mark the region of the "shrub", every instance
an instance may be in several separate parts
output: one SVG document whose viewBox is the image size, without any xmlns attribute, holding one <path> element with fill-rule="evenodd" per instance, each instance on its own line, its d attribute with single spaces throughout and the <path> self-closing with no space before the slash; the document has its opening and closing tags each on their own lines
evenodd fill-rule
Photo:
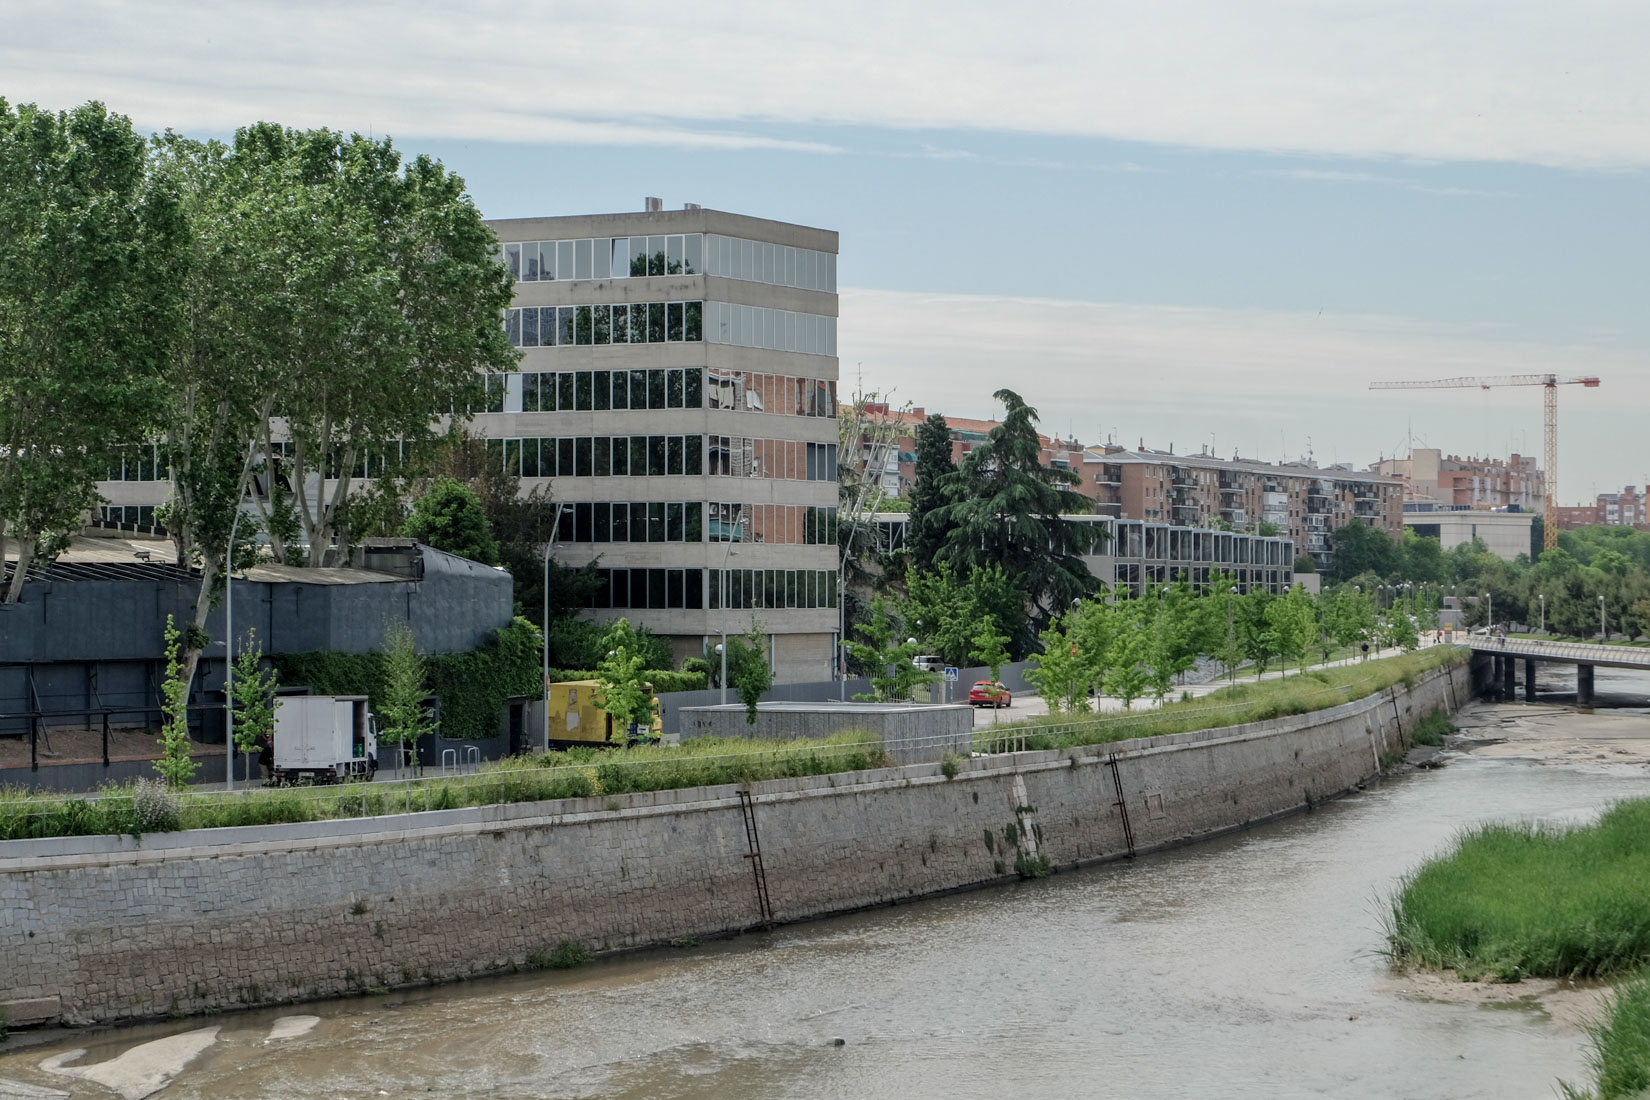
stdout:
<svg viewBox="0 0 1650 1100">
<path fill-rule="evenodd" d="M 553 948 L 542 948 L 532 953 L 527 959 L 530 969 L 541 970 L 547 969 L 558 970 L 572 969 L 589 962 L 591 957 L 588 951 L 581 945 L 573 941 L 562 941 Z"/>
<path fill-rule="evenodd" d="M 180 828 L 181 812 L 178 795 L 165 783 L 140 777 L 133 787 L 131 797 L 132 814 L 130 831 L 134 835 L 173 831 Z"/>
</svg>

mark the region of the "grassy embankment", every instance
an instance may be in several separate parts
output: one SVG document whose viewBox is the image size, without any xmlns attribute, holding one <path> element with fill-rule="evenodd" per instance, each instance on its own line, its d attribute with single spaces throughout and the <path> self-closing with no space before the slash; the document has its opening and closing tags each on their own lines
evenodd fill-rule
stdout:
<svg viewBox="0 0 1650 1100">
<path fill-rule="evenodd" d="M 1197 698 L 1136 712 L 1068 716 L 981 728 L 975 735 L 975 751 L 992 752 L 1079 747 L 1131 739 L 1195 731 L 1314 712 L 1370 695 L 1399 683 L 1409 685 L 1422 674 L 1450 663 L 1462 667 L 1470 657 L 1467 650 L 1458 647 L 1438 646 L 1408 654 L 1346 666 L 1316 669 L 1284 678 L 1236 684 Z"/>
<path fill-rule="evenodd" d="M 576 749 L 485 765 L 473 774 L 397 782 L 216 792 L 138 790 L 135 784 L 107 787 L 91 795 L 65 797 L 0 789 L 0 840 L 77 835 L 126 834 L 351 818 L 495 804 L 616 794 L 826 774 L 886 766 L 890 760 L 881 742 L 851 732 L 825 740 L 761 741 L 700 738 L 675 747 L 649 746 L 610 750 Z"/>
<path fill-rule="evenodd" d="M 1650 798 L 1620 802 L 1592 825 L 1569 828 L 1524 824 L 1489 824 L 1462 835 L 1451 851 L 1430 861 L 1406 878 L 1393 898 L 1387 921 L 1388 952 L 1394 959 L 1457 972 L 1464 980 L 1488 977 L 1510 982 L 1528 977 L 1624 977 L 1650 965 Z M 1597 1096 L 1603 1100 L 1638 1095 L 1650 1086 L 1650 979 L 1641 976 L 1618 988 L 1606 1019 L 1591 1030 Z M 1589 1095 L 1567 1088 L 1570 1097 Z"/>
</svg>

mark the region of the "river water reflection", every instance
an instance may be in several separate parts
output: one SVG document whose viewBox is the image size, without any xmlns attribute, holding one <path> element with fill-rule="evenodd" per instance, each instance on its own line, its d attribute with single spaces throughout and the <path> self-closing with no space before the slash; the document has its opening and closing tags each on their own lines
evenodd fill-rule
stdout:
<svg viewBox="0 0 1650 1100">
<path fill-rule="evenodd" d="M 221 1017 L 219 1042 L 181 1075 L 163 1096 L 814 1097 L 1213 1097 L 1551 1098 L 1556 1078 L 1583 1079 L 1583 1036 L 1534 1007 L 1514 1011 L 1432 1001 L 1385 988 L 1378 911 L 1397 879 L 1464 826 L 1494 818 L 1586 819 L 1615 798 L 1648 793 L 1643 765 L 1557 765 L 1463 756 L 1441 770 L 1402 777 L 1314 812 L 1226 839 L 1121 864 L 551 974 L 515 977 L 304 1008 L 322 1019 L 305 1037 L 264 1044 L 272 1013 Z M 144 1039 L 201 1026 L 198 1022 L 124 1030 L 0 1059 L 0 1075 L 71 1089 L 35 1068 L 48 1053 L 85 1043 L 88 1062 L 110 1057 Z"/>
</svg>

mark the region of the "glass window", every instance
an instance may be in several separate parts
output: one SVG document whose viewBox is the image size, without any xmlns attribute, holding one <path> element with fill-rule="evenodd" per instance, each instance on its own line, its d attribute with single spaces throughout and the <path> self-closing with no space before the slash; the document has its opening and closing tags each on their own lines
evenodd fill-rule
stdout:
<svg viewBox="0 0 1650 1100">
<path fill-rule="evenodd" d="M 568 542 L 572 541 L 574 532 L 574 510 L 569 508 L 560 511 L 556 537 L 558 541 Z"/>
<path fill-rule="evenodd" d="M 678 342 L 683 341 L 684 315 L 684 303 L 668 303 L 666 307 L 667 313 L 666 336 L 667 341 Z"/>
<path fill-rule="evenodd" d="M 684 401 L 684 382 L 682 369 L 669 369 L 667 373 L 667 383 L 666 408 L 682 408 Z"/>
<path fill-rule="evenodd" d="M 686 302 L 685 307 L 684 339 L 688 341 L 697 342 L 703 340 L 703 302 Z"/>
<path fill-rule="evenodd" d="M 679 502 L 671 502 L 666 505 L 667 540 L 675 542 L 683 541 L 684 535 L 684 505 Z"/>
<path fill-rule="evenodd" d="M 665 303 L 648 303 L 648 342 L 663 342 L 666 338 Z"/>
<path fill-rule="evenodd" d="M 683 274 L 683 235 L 669 235 L 667 239 L 667 251 L 666 274 Z"/>
<path fill-rule="evenodd" d="M 634 502 L 629 505 L 631 542 L 644 542 L 649 541 L 647 537 L 647 503 Z"/>
<path fill-rule="evenodd" d="M 629 268 L 631 277 L 644 277 L 648 275 L 648 260 L 647 237 L 631 237 L 629 241 Z"/>
<path fill-rule="evenodd" d="M 539 411 L 538 386 L 540 375 L 536 373 L 525 373 L 521 374 L 522 382 L 522 412 L 528 412 Z"/>
<path fill-rule="evenodd" d="M 666 592 L 666 576 L 667 570 L 660 568 L 648 570 L 648 607 L 653 610 L 667 607 Z"/>
<path fill-rule="evenodd" d="M 624 305 L 612 306 L 611 342 L 617 344 L 627 343 L 629 339 L 629 307 Z"/>
<path fill-rule="evenodd" d="M 505 263 L 512 277 L 518 280 L 521 278 L 521 245 L 517 243 L 509 243 L 504 246 Z"/>
<path fill-rule="evenodd" d="M 574 541 L 582 543 L 592 542 L 593 529 L 592 503 L 582 502 L 576 504 L 573 510 L 576 516 Z"/>
<path fill-rule="evenodd" d="M 703 437 L 699 435 L 689 435 L 684 438 L 683 446 L 684 450 L 684 474 L 691 476 L 702 475 Z"/>
<path fill-rule="evenodd" d="M 685 384 L 684 407 L 696 409 L 703 407 L 703 368 L 690 368 L 685 371 Z"/>
<path fill-rule="evenodd" d="M 510 309 L 505 312 L 504 322 L 508 339 L 511 346 L 519 347 L 521 343 L 521 309 Z"/>
<path fill-rule="evenodd" d="M 520 347 L 539 347 L 539 310 L 535 308 L 521 309 L 521 330 Z"/>
<path fill-rule="evenodd" d="M 606 477 L 611 475 L 611 469 L 612 441 L 610 437 L 598 436 L 593 439 L 594 466 L 593 475 L 599 477 Z"/>
<path fill-rule="evenodd" d="M 686 502 L 684 520 L 684 541 L 691 542 L 703 542 L 703 506 L 701 502 Z"/>
<path fill-rule="evenodd" d="M 806 445 L 805 462 L 805 479 L 809 481 L 819 480 L 818 475 L 818 458 L 817 454 L 818 446 L 811 442 Z M 812 537 L 807 540 L 813 542 Z M 812 518 L 810 509 L 810 520 Z"/>
<path fill-rule="evenodd" d="M 539 281 L 539 256 L 536 243 L 526 243 L 521 246 L 522 252 L 522 281 Z"/>
<path fill-rule="evenodd" d="M 703 273 L 705 269 L 703 261 L 703 234 L 689 234 L 685 236 L 684 263 L 684 274 L 696 274 Z"/>
<path fill-rule="evenodd" d="M 612 476 L 627 476 L 629 472 L 629 446 L 628 437 L 621 436 L 612 438 L 611 442 L 612 464 Z"/>
<path fill-rule="evenodd" d="M 606 502 L 598 502 L 594 505 L 593 514 L 593 542 L 604 543 L 611 541 L 611 505 Z"/>
<path fill-rule="evenodd" d="M 662 369 L 654 369 L 647 372 L 648 380 L 648 399 L 647 408 L 657 410 L 666 408 L 666 372 Z"/>
<path fill-rule="evenodd" d="M 536 246 L 539 254 L 539 261 L 540 279 L 546 281 L 553 280 L 555 276 L 555 242 L 541 242 Z"/>
<path fill-rule="evenodd" d="M 540 477 L 539 438 L 526 438 L 521 441 L 521 477 Z"/>
<path fill-rule="evenodd" d="M 611 406 L 612 385 L 610 371 L 596 371 L 593 376 L 594 411 L 609 411 Z"/>
<path fill-rule="evenodd" d="M 561 372 L 557 377 L 558 400 L 556 408 L 560 411 L 572 411 L 574 407 L 574 374 L 570 372 Z"/>
<path fill-rule="evenodd" d="M 592 476 L 592 438 L 587 436 L 575 438 L 575 468 L 576 476 L 587 477 Z"/>
<path fill-rule="evenodd" d="M 647 471 L 650 476 L 664 476 L 666 472 L 666 448 L 664 435 L 646 437 L 647 441 Z"/>
<path fill-rule="evenodd" d="M 574 476 L 574 439 L 570 437 L 562 437 L 557 439 L 557 475 L 563 477 Z"/>
<path fill-rule="evenodd" d="M 683 569 L 671 569 L 666 571 L 667 579 L 667 608 L 682 608 L 684 599 L 684 588 Z"/>
<path fill-rule="evenodd" d="M 647 445 L 647 437 L 638 435 L 629 437 L 630 460 L 629 464 L 631 476 L 645 476 L 648 472 Z"/>
<path fill-rule="evenodd" d="M 636 410 L 645 410 L 649 408 L 647 389 L 648 372 L 644 370 L 633 370 L 629 372 L 630 378 L 630 408 Z"/>
<path fill-rule="evenodd" d="M 611 267 L 612 251 L 610 239 L 602 238 L 593 241 L 593 256 L 594 264 L 593 277 L 597 279 L 606 279 L 611 277 Z"/>
<path fill-rule="evenodd" d="M 575 407 L 577 411 L 591 411 L 593 407 L 593 391 L 592 371 L 581 371 L 576 373 L 576 386 L 575 390 L 576 400 Z"/>
<path fill-rule="evenodd" d="M 576 279 L 590 279 L 592 275 L 592 241 L 587 239 L 574 241 L 574 270 Z"/>
<path fill-rule="evenodd" d="M 789 607 L 799 607 L 798 592 L 798 575 L 796 570 L 784 570 L 785 583 L 784 606 Z"/>
<path fill-rule="evenodd" d="M 665 237 L 661 235 L 648 237 L 648 276 L 661 276 L 666 274 L 665 265 Z"/>
<path fill-rule="evenodd" d="M 558 278 L 564 280 L 572 280 L 575 276 L 574 249 L 574 242 L 570 240 L 557 242 L 557 268 Z"/>
<path fill-rule="evenodd" d="M 753 273 L 755 269 L 755 257 L 756 247 L 755 242 L 748 240 L 737 240 L 736 244 L 738 251 L 738 278 L 746 280 L 754 280 L 757 276 Z"/>
<path fill-rule="evenodd" d="M 624 278 L 631 274 L 629 249 L 631 244 L 629 238 L 611 238 L 611 273 L 614 278 Z"/>
<path fill-rule="evenodd" d="M 629 507 L 623 503 L 614 503 L 612 507 L 612 542 L 629 542 Z"/>
<path fill-rule="evenodd" d="M 504 441 L 503 456 L 503 468 L 506 474 L 520 477 L 520 461 L 521 441 L 517 439 L 508 439 Z"/>
<path fill-rule="evenodd" d="M 557 326 L 555 343 L 559 346 L 570 345 L 574 343 L 575 311 L 572 306 L 563 306 L 557 308 Z"/>
<path fill-rule="evenodd" d="M 687 609 L 703 609 L 703 589 L 704 571 L 699 569 L 689 569 L 684 572 L 686 585 L 684 605 Z"/>
<path fill-rule="evenodd" d="M 575 306 L 576 316 L 576 325 L 575 329 L 576 343 L 580 345 L 589 345 L 593 343 L 592 320 L 592 307 L 588 306 Z"/>
<path fill-rule="evenodd" d="M 645 306 L 638 304 L 630 307 L 630 329 L 629 342 L 634 344 L 647 342 L 647 310 Z"/>
<path fill-rule="evenodd" d="M 603 305 L 592 306 L 593 316 L 593 323 L 594 345 L 605 345 L 611 343 L 610 307 Z"/>
<path fill-rule="evenodd" d="M 683 446 L 683 436 L 667 436 L 666 449 L 666 471 L 667 475 L 681 476 L 684 471 Z"/>
<path fill-rule="evenodd" d="M 663 502 L 650 502 L 646 505 L 648 542 L 661 542 L 666 541 L 665 513 L 665 506 Z"/>
</svg>

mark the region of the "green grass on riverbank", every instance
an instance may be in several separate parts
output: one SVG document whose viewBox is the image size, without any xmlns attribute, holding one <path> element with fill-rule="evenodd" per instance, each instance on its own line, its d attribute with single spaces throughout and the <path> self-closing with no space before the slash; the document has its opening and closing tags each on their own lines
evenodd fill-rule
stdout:
<svg viewBox="0 0 1650 1100">
<path fill-rule="evenodd" d="M 1198 698 L 1135 712 L 1058 716 L 1009 725 L 980 728 L 975 735 L 975 751 L 992 752 L 1079 747 L 1161 735 L 1195 731 L 1314 712 L 1370 695 L 1399 683 L 1410 684 L 1421 674 L 1446 665 L 1464 666 L 1470 655 L 1461 647 L 1437 646 L 1412 653 L 1345 666 L 1317 669 L 1283 679 L 1238 683 Z"/>
<path fill-rule="evenodd" d="M 1629 1100 L 1650 1094 L 1650 976 L 1642 976 L 1617 988 L 1611 998 L 1606 1017 L 1588 1030 L 1591 1046 L 1588 1061 L 1596 1082 L 1595 1092 L 1582 1092 L 1569 1085 L 1563 1085 L 1564 1095 L 1570 1100 Z"/>
<path fill-rule="evenodd" d="M 127 834 L 352 818 L 496 804 L 594 796 L 808 776 L 886 766 L 891 761 L 880 740 L 852 732 L 825 740 L 759 741 L 740 739 L 696 739 L 675 747 L 649 746 L 611 750 L 577 749 L 485 765 L 474 774 L 404 782 L 212 792 L 156 792 L 150 784 L 141 793 L 134 785 L 110 786 L 90 795 L 62 796 L 0 788 L 0 840 L 80 835 Z"/>
<path fill-rule="evenodd" d="M 1650 963 L 1650 798 L 1619 802 L 1593 825 L 1566 829 L 1532 824 L 1489 824 L 1460 836 L 1451 852 L 1430 861 L 1407 877 L 1392 900 L 1387 920 L 1388 950 L 1393 957 L 1427 967 L 1455 970 L 1468 980 L 1490 975 L 1511 982 L 1525 976 L 1606 977 L 1624 974 Z"/>
</svg>

